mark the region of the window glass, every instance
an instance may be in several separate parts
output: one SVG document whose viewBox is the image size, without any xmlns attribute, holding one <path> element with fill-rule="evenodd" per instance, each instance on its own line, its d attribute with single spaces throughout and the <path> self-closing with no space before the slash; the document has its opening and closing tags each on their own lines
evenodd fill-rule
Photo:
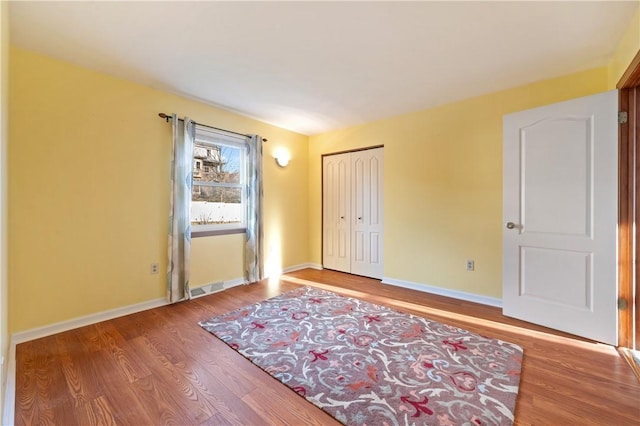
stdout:
<svg viewBox="0 0 640 426">
<path fill-rule="evenodd" d="M 245 172 L 245 140 L 240 137 L 231 137 L 223 133 L 207 131 L 197 127 L 193 158 L 193 182 L 191 213 L 192 232 L 202 231 L 245 228 L 245 193 L 244 188 Z"/>
</svg>

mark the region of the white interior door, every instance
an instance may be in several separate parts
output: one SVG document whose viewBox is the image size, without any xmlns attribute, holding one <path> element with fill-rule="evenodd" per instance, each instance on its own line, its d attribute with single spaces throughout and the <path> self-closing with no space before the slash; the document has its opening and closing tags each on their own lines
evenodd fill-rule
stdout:
<svg viewBox="0 0 640 426">
<path fill-rule="evenodd" d="M 505 228 L 503 234 L 503 311 L 506 315 L 610 344 L 617 345 L 617 168 L 618 134 L 617 113 L 618 97 L 617 90 L 504 116 L 503 216 Z"/>
<path fill-rule="evenodd" d="M 382 192 L 383 148 L 375 148 L 352 153 L 351 167 L 352 171 L 352 202 L 351 229 L 351 273 L 381 279 L 383 274 L 382 261 L 382 215 L 383 211 Z"/>
<path fill-rule="evenodd" d="M 347 153 L 323 157 L 323 267 L 345 272 L 351 272 L 351 240 L 350 229 L 351 207 L 351 156 Z"/>
</svg>

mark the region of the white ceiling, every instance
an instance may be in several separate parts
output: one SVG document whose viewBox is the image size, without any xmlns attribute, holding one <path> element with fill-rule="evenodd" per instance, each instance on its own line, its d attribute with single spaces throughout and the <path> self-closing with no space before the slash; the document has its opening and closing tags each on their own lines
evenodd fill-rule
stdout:
<svg viewBox="0 0 640 426">
<path fill-rule="evenodd" d="M 11 44 L 168 91 L 179 93 L 285 128 L 309 135 L 417 110 L 607 64 L 638 5 L 638 1 L 540 2 L 211 2 L 12 2 L 10 6 Z"/>
</svg>

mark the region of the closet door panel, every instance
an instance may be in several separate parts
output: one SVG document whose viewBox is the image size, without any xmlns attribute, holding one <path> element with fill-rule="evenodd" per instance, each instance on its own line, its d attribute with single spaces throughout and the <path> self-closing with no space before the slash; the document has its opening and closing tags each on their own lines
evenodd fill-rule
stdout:
<svg viewBox="0 0 640 426">
<path fill-rule="evenodd" d="M 352 244 L 356 249 L 352 251 L 351 266 L 351 273 L 377 278 L 382 278 L 382 208 L 382 184 L 383 148 L 378 148 L 352 153 L 352 166 L 353 172 L 352 185 L 354 208 L 354 212 L 352 220 Z"/>
<path fill-rule="evenodd" d="M 350 166 L 350 158 L 348 154 L 323 157 L 323 267 L 346 272 L 350 272 L 351 242 L 349 219 L 350 215 L 351 199 L 350 177 L 351 173 Z"/>
</svg>

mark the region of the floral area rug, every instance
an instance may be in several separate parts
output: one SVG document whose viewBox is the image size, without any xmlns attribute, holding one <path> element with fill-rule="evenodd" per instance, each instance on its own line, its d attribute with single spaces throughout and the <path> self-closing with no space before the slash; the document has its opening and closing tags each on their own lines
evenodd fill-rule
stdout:
<svg viewBox="0 0 640 426">
<path fill-rule="evenodd" d="M 478 335 L 462 329 L 319 289 L 304 287 L 199 323 L 201 326 L 290 388 L 343 423 L 350 425 L 508 425 L 513 424 L 523 350 L 517 345 Z"/>
</svg>

